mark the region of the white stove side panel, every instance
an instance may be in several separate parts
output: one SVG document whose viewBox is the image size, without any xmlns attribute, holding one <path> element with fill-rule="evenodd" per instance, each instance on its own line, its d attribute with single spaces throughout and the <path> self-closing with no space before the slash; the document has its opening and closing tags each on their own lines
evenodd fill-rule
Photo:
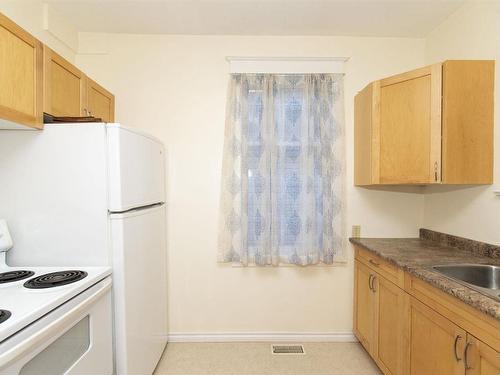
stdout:
<svg viewBox="0 0 500 375">
<path fill-rule="evenodd" d="M 0 217 L 7 220 L 15 245 L 7 254 L 7 262 L 13 266 L 86 266 L 109 265 L 110 259 L 108 243 L 107 188 L 106 132 L 104 124 L 59 124 L 46 125 L 44 131 L 28 131 L 6 130 L 0 131 Z"/>
<path fill-rule="evenodd" d="M 109 172 L 109 210 L 113 212 L 120 212 L 153 204 L 165 202 L 165 152 L 163 144 L 155 138 L 139 131 L 123 127 L 117 124 L 107 124 Z"/>
</svg>

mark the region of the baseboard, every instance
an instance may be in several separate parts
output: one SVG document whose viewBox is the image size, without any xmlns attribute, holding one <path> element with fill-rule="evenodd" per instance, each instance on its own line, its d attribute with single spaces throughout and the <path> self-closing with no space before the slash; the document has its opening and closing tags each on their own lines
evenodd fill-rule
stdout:
<svg viewBox="0 0 500 375">
<path fill-rule="evenodd" d="M 296 333 L 292 332 L 286 333 L 264 332 L 242 333 L 169 333 L 168 338 L 169 342 L 257 342 L 355 342 L 359 341 L 355 337 L 352 331 L 340 331 L 338 332 L 314 333 Z"/>
</svg>

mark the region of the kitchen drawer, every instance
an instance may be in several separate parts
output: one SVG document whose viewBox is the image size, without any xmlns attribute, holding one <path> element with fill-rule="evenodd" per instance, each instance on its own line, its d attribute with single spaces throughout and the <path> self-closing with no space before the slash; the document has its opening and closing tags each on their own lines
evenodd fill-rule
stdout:
<svg viewBox="0 0 500 375">
<path fill-rule="evenodd" d="M 378 256 L 371 252 L 355 246 L 355 258 L 359 261 L 366 265 L 384 277 L 398 286 L 404 289 L 404 271 L 396 266 L 384 260 Z"/>
</svg>

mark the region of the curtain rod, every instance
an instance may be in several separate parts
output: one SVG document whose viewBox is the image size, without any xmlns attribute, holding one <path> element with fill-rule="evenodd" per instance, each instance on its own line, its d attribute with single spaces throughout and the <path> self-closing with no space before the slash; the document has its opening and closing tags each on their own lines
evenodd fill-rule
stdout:
<svg viewBox="0 0 500 375">
<path fill-rule="evenodd" d="M 237 74 L 241 73 L 268 74 L 318 74 L 322 73 L 335 74 L 345 74 L 345 62 L 349 59 L 344 57 L 226 57 L 228 64 L 230 74 Z"/>
<path fill-rule="evenodd" d="M 256 57 L 254 56 L 250 57 L 230 56 L 226 56 L 225 60 L 229 62 L 236 61 L 307 61 L 316 61 L 329 62 L 327 61 L 336 62 L 347 62 L 349 59 L 349 57 Z"/>
</svg>

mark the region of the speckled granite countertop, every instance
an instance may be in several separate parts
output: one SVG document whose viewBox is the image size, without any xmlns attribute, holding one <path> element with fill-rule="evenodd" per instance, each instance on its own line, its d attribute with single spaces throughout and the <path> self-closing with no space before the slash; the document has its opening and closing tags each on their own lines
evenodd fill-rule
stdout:
<svg viewBox="0 0 500 375">
<path fill-rule="evenodd" d="M 435 271 L 430 270 L 429 266 L 463 263 L 500 265 L 500 247 L 444 234 L 423 229 L 420 233 L 420 238 L 350 238 L 351 243 L 374 253 L 389 262 L 395 265 L 479 310 L 495 318 L 500 320 L 500 301 L 472 289 L 460 283 L 454 281 Z"/>
</svg>

